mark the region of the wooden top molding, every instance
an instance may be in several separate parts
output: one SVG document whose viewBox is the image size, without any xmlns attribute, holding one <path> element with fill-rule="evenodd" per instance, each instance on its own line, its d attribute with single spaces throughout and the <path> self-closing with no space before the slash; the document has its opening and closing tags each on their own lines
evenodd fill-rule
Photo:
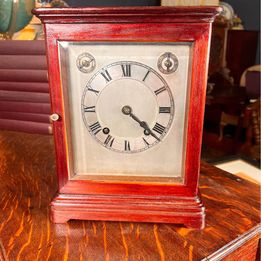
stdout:
<svg viewBox="0 0 261 261">
<path fill-rule="evenodd" d="M 43 8 L 33 9 L 31 12 L 41 19 L 42 23 L 98 23 L 127 23 L 155 23 L 153 22 L 162 23 L 196 23 L 200 22 L 209 23 L 213 21 L 216 15 L 220 13 L 222 9 L 221 7 L 202 7 L 199 6 L 195 7 L 117 7 L 73 8 Z"/>
</svg>

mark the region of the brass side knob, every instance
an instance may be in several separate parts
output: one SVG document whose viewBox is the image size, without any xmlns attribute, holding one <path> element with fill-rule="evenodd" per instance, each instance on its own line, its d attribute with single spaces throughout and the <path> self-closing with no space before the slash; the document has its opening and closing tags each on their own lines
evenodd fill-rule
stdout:
<svg viewBox="0 0 261 261">
<path fill-rule="evenodd" d="M 58 114 L 54 113 L 55 114 L 50 115 L 50 120 L 53 121 L 57 121 L 61 118 L 60 117 Z"/>
</svg>

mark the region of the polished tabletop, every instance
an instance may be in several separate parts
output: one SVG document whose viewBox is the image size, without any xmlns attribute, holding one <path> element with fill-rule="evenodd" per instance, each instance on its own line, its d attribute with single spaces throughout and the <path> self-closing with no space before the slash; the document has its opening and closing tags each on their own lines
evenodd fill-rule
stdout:
<svg viewBox="0 0 261 261">
<path fill-rule="evenodd" d="M 49 219 L 49 204 L 57 189 L 57 183 L 55 171 L 55 160 L 53 140 L 52 136 L 4 131 L 0 131 L 0 260 L 55 260 L 150 260 L 179 260 L 215 260 L 231 252 L 234 245 L 239 247 L 248 240 L 259 237 L 260 231 L 260 187 L 255 184 L 202 162 L 201 166 L 200 189 L 202 200 L 206 208 L 206 227 L 202 230 L 188 229 L 180 225 L 166 224 L 120 222 L 80 221 L 70 221 L 66 224 L 52 224 Z M 252 242 L 253 247 L 257 246 L 256 240 Z"/>
</svg>

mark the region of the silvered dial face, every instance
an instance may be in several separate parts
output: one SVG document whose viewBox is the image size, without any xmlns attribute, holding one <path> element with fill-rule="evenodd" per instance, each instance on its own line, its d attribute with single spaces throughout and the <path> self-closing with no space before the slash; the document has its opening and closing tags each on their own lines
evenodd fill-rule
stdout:
<svg viewBox="0 0 261 261">
<path fill-rule="evenodd" d="M 82 98 L 82 115 L 84 123 L 91 136 L 104 147 L 110 150 L 123 153 L 137 153 L 149 149 L 162 142 L 170 129 L 174 115 L 174 103 L 171 91 L 165 80 L 152 68 L 144 64 L 133 61 L 118 61 L 110 64 L 102 68 L 91 77 L 86 86 Z"/>
</svg>

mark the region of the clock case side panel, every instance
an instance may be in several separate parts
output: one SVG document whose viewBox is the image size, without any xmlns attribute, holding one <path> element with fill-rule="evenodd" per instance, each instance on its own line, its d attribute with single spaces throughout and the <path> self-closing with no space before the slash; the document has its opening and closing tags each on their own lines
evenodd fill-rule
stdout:
<svg viewBox="0 0 261 261">
<path fill-rule="evenodd" d="M 56 162 L 56 169 L 58 185 L 59 189 L 66 185 L 68 181 L 68 175 L 70 171 L 68 162 L 72 159 L 71 158 L 68 152 L 68 143 L 66 137 L 66 131 L 64 119 L 64 110 L 65 110 L 63 101 L 64 99 L 62 92 L 58 50 L 57 41 L 55 37 L 53 37 L 52 33 L 48 31 L 48 25 L 44 24 L 43 28 L 46 36 L 45 40 L 46 50 L 48 69 L 48 75 L 49 87 L 51 106 L 51 114 L 55 113 L 59 116 L 57 120 L 53 122 L 52 126 L 53 130 L 55 148 Z"/>
<path fill-rule="evenodd" d="M 194 42 L 193 51 L 192 57 L 191 84 L 189 103 L 188 108 L 189 108 L 187 124 L 186 148 L 185 171 L 185 184 L 196 194 L 198 194 L 198 184 L 200 172 L 200 162 L 202 141 L 203 125 L 205 106 L 206 94 L 208 71 L 208 67 L 210 48 L 211 31 L 212 29 L 211 24 L 207 27 L 205 33 L 201 34 Z"/>
</svg>

